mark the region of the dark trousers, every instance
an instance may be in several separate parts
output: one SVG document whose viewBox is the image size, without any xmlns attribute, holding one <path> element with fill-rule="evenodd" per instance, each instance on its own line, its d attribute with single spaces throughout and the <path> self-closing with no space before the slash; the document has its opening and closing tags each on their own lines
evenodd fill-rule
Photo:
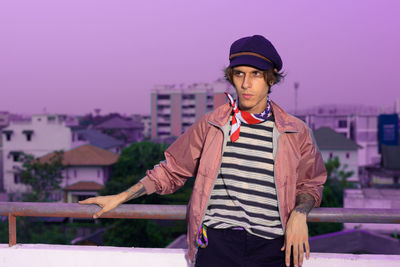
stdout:
<svg viewBox="0 0 400 267">
<path fill-rule="evenodd" d="M 229 267 L 285 267 L 285 251 L 281 251 L 284 241 L 284 236 L 274 239 L 265 239 L 248 233 L 244 230 L 220 229 L 207 228 L 208 242 L 208 246 L 205 248 L 199 248 L 196 256 L 195 267 Z M 291 255 L 291 266 L 293 266 L 293 256 Z"/>
</svg>

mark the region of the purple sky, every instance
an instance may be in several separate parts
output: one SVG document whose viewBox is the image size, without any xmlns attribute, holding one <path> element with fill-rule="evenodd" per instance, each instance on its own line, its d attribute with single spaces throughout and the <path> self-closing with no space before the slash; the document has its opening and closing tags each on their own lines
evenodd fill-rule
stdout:
<svg viewBox="0 0 400 267">
<path fill-rule="evenodd" d="M 45 107 L 47 112 L 81 114 L 89 112 L 98 107 L 102 109 L 102 114 L 112 112 L 150 114 L 150 91 L 155 84 L 177 83 L 211 82 L 222 76 L 222 68 L 228 64 L 228 55 L 231 42 L 241 37 L 256 34 L 262 34 L 272 41 L 282 57 L 287 76 L 283 84 L 275 88 L 272 98 L 287 109 L 292 109 L 294 104 L 293 82 L 300 81 L 299 96 L 299 109 L 319 104 L 336 103 L 360 103 L 379 106 L 393 105 L 395 99 L 400 98 L 399 78 L 400 50 L 400 1 L 375 0 L 351 1 L 346 0 L 324 1 L 250 1 L 216 0 L 196 1 L 68 0 L 1 0 L 0 5 L 0 109 L 18 113 L 41 113 Z"/>
</svg>

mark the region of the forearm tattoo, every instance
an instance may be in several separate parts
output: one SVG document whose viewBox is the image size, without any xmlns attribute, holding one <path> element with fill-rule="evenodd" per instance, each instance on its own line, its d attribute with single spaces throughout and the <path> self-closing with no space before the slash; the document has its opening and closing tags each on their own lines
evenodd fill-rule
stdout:
<svg viewBox="0 0 400 267">
<path fill-rule="evenodd" d="M 309 194 L 299 194 L 296 198 L 296 205 L 294 209 L 295 211 L 308 215 L 309 211 L 310 212 L 314 205 L 315 204 L 315 200 L 313 196 Z"/>
<path fill-rule="evenodd" d="M 126 193 L 127 191 L 128 195 L 125 201 L 128 201 L 134 198 L 140 197 L 146 193 L 146 190 L 142 183 L 138 183 L 136 184 L 125 191 Z"/>
</svg>

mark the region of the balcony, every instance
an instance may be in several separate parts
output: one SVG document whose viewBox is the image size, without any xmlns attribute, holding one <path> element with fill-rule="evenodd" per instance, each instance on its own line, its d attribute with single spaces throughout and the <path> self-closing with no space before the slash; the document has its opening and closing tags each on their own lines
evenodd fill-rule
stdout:
<svg viewBox="0 0 400 267">
<path fill-rule="evenodd" d="M 16 229 L 16 217 L 22 216 L 45 217 L 59 217 L 90 218 L 99 208 L 95 206 L 82 206 L 78 204 L 52 203 L 32 203 L 0 202 L 0 215 L 9 217 L 9 244 L 0 244 L 0 260 L 1 266 L 55 266 L 59 267 L 76 266 L 122 266 L 128 264 L 132 266 L 191 266 L 186 262 L 184 249 L 157 248 L 133 248 L 111 247 L 55 245 L 33 244 L 17 244 L 16 231 L 25 229 Z M 400 210 L 390 209 L 354 209 L 332 208 L 319 208 L 314 210 L 309 214 L 308 221 L 313 222 L 341 222 L 364 223 L 400 223 Z M 364 255 L 325 253 L 311 253 L 310 260 L 305 260 L 303 267 L 323 266 L 328 267 L 338 266 L 342 267 L 353 266 L 367 267 L 372 266 L 400 266 L 400 255 Z M 122 205 L 116 209 L 102 216 L 108 218 L 155 219 L 185 220 L 186 206 L 182 205 Z"/>
</svg>

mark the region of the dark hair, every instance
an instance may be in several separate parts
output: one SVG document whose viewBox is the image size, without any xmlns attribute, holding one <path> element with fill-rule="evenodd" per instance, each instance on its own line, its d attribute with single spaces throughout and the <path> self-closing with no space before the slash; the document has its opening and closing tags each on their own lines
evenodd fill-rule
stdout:
<svg viewBox="0 0 400 267">
<path fill-rule="evenodd" d="M 267 70 L 259 70 L 263 72 L 265 81 L 269 87 L 269 93 L 271 93 L 271 87 L 270 83 L 272 80 L 273 84 L 274 85 L 275 85 L 282 81 L 286 75 L 285 73 L 281 72 L 275 72 L 273 68 L 271 68 Z M 225 79 L 233 86 L 235 86 L 233 82 L 233 67 L 227 67 L 226 69 L 225 67 L 224 73 Z"/>
</svg>

